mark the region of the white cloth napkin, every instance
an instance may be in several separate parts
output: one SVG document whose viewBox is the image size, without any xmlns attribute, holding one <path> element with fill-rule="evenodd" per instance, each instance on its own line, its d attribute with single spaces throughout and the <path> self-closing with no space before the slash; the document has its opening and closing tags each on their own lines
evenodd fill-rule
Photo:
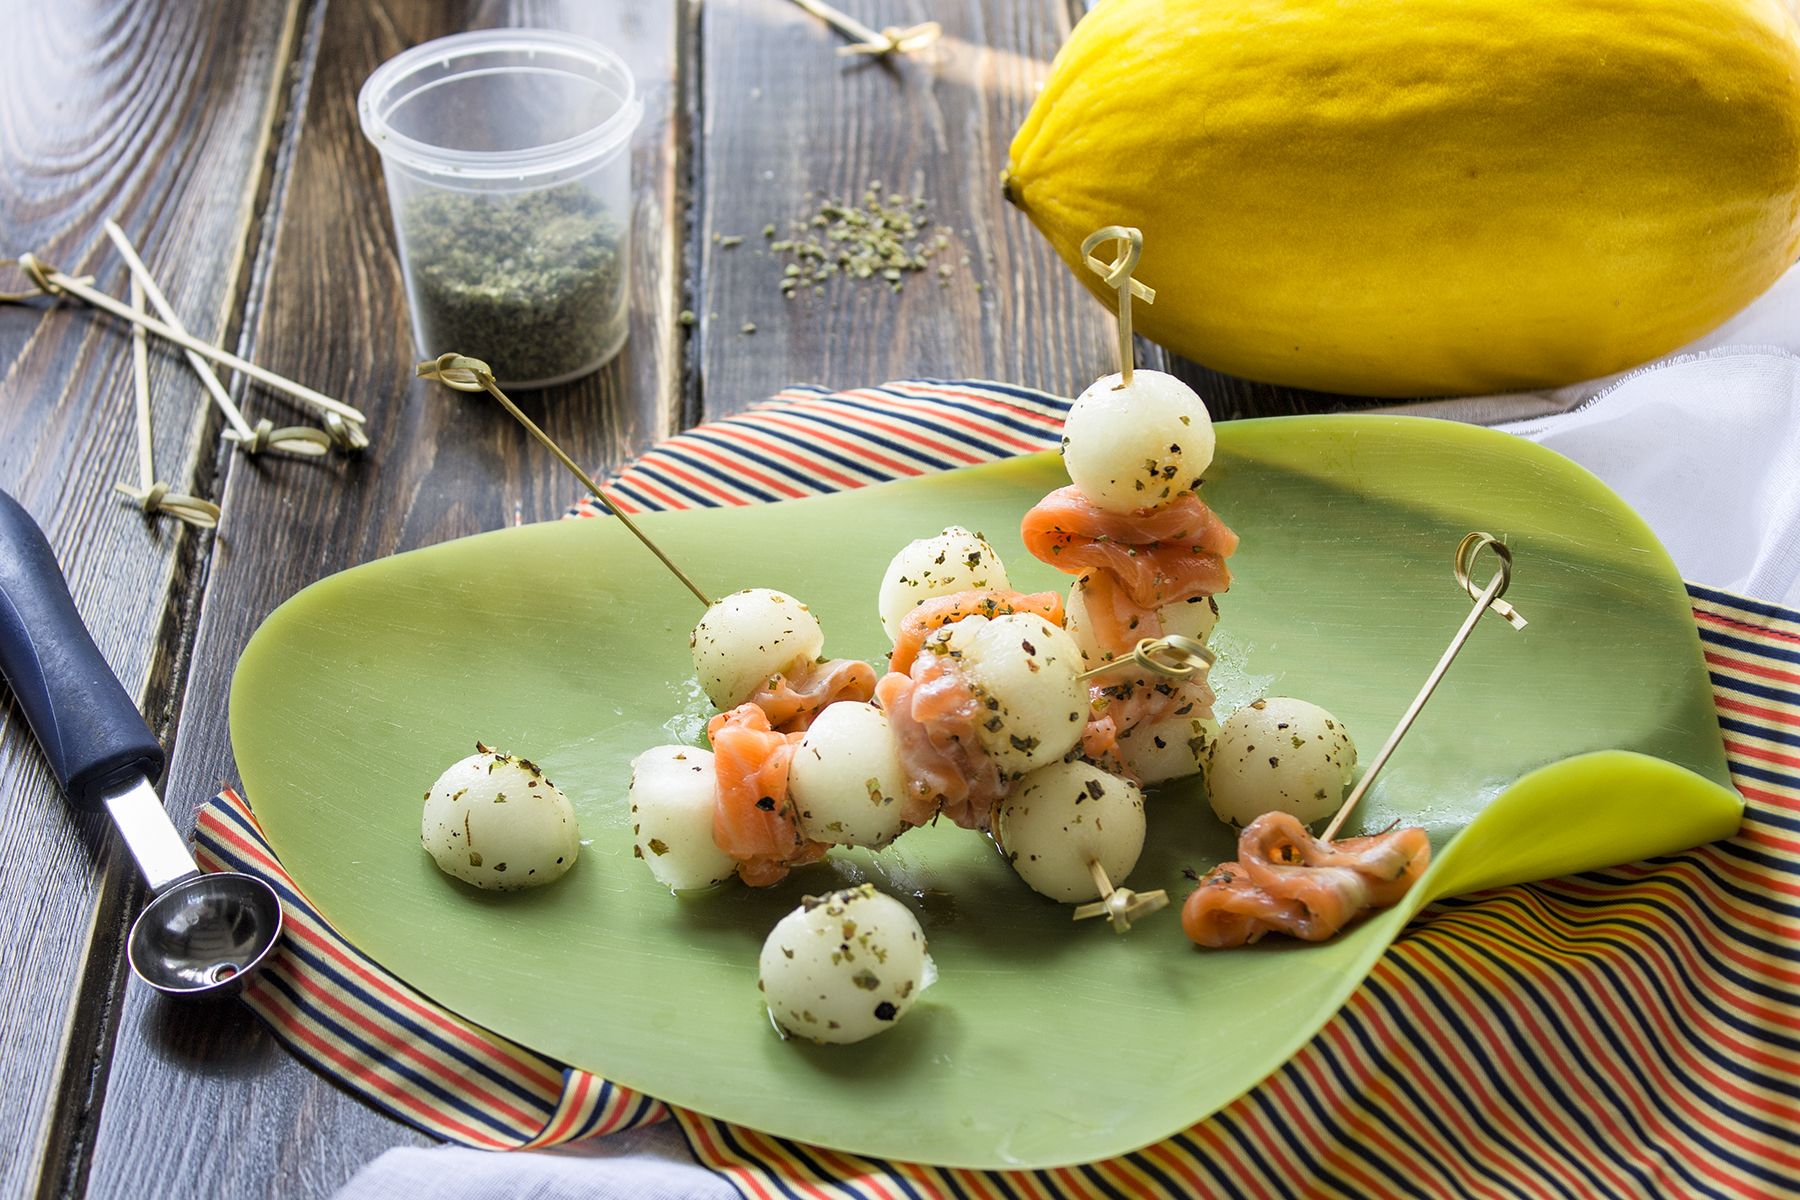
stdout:
<svg viewBox="0 0 1800 1200">
<path fill-rule="evenodd" d="M 1669 550 L 1684 578 L 1773 602 L 1800 606 L 1800 267 L 1736 317 L 1684 350 L 1636 371 L 1549 391 L 1407 404 L 1393 410 L 1499 426 L 1547 446 L 1592 470 L 1643 516 Z M 545 1152 L 497 1154 L 460 1148 L 396 1149 L 379 1156 L 338 1193 L 336 1200 L 730 1200 L 736 1189 L 695 1163 L 672 1123 Z"/>
<path fill-rule="evenodd" d="M 1671 554 L 1685 579 L 1790 607 L 1800 605 L 1800 268 L 1794 268 L 1754 303 L 1715 331 L 1667 358 L 1623 374 L 1549 391 L 1409 404 L 1394 410 L 1498 426 L 1547 446 L 1590 469 L 1642 515 Z"/>
</svg>

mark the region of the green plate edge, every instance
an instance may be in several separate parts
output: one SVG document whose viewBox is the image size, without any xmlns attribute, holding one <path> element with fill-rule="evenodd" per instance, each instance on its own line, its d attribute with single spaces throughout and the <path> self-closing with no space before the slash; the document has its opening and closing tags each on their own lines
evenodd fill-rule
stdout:
<svg viewBox="0 0 1800 1200">
<path fill-rule="evenodd" d="M 630 857 L 621 762 L 656 741 L 693 740 L 700 713 L 685 662 L 694 602 L 611 520 L 555 522 L 481 535 L 360 566 L 307 588 L 271 615 L 247 646 L 232 684 L 231 730 L 247 797 L 286 870 L 339 932 L 406 982 L 495 1033 L 679 1105 L 794 1139 L 867 1155 L 980 1168 L 1034 1168 L 1097 1160 L 1155 1141 L 1217 1111 L 1279 1067 L 1329 1019 L 1428 898 L 1651 857 L 1731 834 L 1739 822 L 1689 602 L 1674 567 L 1643 523 L 1586 471 L 1548 451 L 1492 430 L 1412 417 L 1336 415 L 1223 423 L 1207 497 L 1246 538 L 1219 636 L 1221 710 L 1269 689 L 1315 698 L 1345 719 L 1371 754 L 1467 609 L 1447 564 L 1460 533 L 1479 526 L 1506 538 L 1519 558 L 1511 598 L 1534 624 L 1522 634 L 1485 621 L 1359 814 L 1365 829 L 1403 818 L 1431 829 L 1438 858 L 1408 902 L 1319 947 L 1276 943 L 1210 957 L 1188 948 L 1171 913 L 1125 938 L 1067 925 L 1067 911 L 1031 895 L 977 838 L 952 828 L 917 830 L 884 855 L 845 854 L 774 889 L 673 900 Z M 893 549 L 954 519 L 984 528 L 1022 588 L 1065 582 L 1022 553 L 1016 517 L 1063 475 L 1054 455 L 1042 455 L 780 505 L 648 515 L 642 521 L 699 580 L 785 588 L 818 610 L 833 654 L 880 654 L 873 590 Z M 855 1048 L 821 1048 L 778 1041 L 755 997 L 755 949 L 798 895 L 866 879 L 904 895 L 924 922 L 945 975 L 896 1031 Z M 574 799 L 592 845 L 563 883 L 506 898 L 476 893 L 438 875 L 416 844 L 419 796 L 476 736 L 537 758 Z M 1229 855 L 1231 835 L 1178 787 L 1151 800 L 1152 842 L 1130 883 L 1186 893 L 1179 870 Z"/>
</svg>

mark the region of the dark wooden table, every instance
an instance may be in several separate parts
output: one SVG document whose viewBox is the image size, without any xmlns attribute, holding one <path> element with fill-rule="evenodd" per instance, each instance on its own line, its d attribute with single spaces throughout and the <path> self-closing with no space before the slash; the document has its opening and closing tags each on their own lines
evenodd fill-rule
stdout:
<svg viewBox="0 0 1800 1200">
<path fill-rule="evenodd" d="M 160 347 L 150 356 L 159 474 L 225 509 L 216 534 L 144 518 L 110 488 L 135 472 L 128 341 L 115 321 L 75 304 L 0 307 L 0 480 L 43 524 L 100 647 L 172 751 L 166 803 L 180 828 L 235 770 L 226 725 L 226 690 L 241 647 L 266 614 L 303 586 L 355 563 L 507 524 L 556 518 L 575 493 L 568 478 L 494 407 L 419 383 L 378 159 L 357 128 L 355 94 L 376 65 L 408 46 L 466 28 L 524 23 L 585 32 L 624 52 L 648 98 L 636 141 L 632 333 L 625 354 L 589 380 L 530 397 L 527 407 L 578 459 L 605 469 L 676 429 L 737 410 L 791 381 L 847 386 L 912 375 L 994 377 L 1070 394 L 1113 366 L 1110 321 L 998 191 L 1007 146 L 1080 6 L 1077 0 L 842 0 L 873 26 L 938 19 L 946 36 L 930 53 L 891 65 L 836 57 L 839 38 L 786 0 L 607 0 L 583 4 L 430 0 L 123 0 L 86 4 L 5 0 L 0 19 L 10 45 L 0 88 L 0 255 L 31 251 L 120 295 L 126 273 L 100 234 L 107 216 L 122 223 L 195 333 L 366 409 L 373 446 L 358 458 L 248 458 L 231 447 L 186 363 Z M 0 1132 L 0 1195 L 322 1197 L 384 1148 L 425 1141 L 292 1061 L 241 1005 L 177 1006 L 129 978 L 121 947 L 141 896 L 129 863 L 98 820 L 70 815 L 7 695 L 0 770 Z M 759 231 L 807 214 L 810 194 L 856 195 L 872 180 L 927 198 L 952 236 L 953 278 L 783 300 Z M 1342 400 L 1230 380 L 1182 364 L 1222 417 L 1335 406 Z M 277 398 L 232 384 L 251 416 L 290 414 Z"/>
</svg>

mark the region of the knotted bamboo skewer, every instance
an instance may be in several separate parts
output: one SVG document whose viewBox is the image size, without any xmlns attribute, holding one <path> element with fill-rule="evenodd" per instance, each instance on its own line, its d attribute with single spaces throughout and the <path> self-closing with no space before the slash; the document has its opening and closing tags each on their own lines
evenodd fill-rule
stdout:
<svg viewBox="0 0 1800 1200">
<path fill-rule="evenodd" d="M 1118 291 L 1117 309 L 1118 349 L 1121 379 L 1115 390 L 1131 385 L 1134 369 L 1134 354 L 1132 338 L 1132 302 L 1134 297 L 1149 305 L 1155 303 L 1155 290 L 1131 277 L 1140 261 L 1143 243 L 1142 231 L 1134 227 L 1113 225 L 1101 228 L 1088 235 L 1081 244 L 1080 253 L 1086 266 L 1102 278 L 1103 284 Z M 1093 251 L 1107 241 L 1119 242 L 1119 249 L 1112 262 L 1108 263 L 1094 256 Z"/>
<path fill-rule="evenodd" d="M 334 439 L 324 431 L 304 426 L 277 428 L 266 418 L 252 427 L 206 359 L 191 348 L 184 348 L 184 355 L 230 426 L 225 435 L 247 453 L 255 454 L 268 449 L 311 457 L 328 453 Z M 133 279 L 141 288 L 150 305 L 167 325 L 183 334 L 188 332 L 133 245 L 115 221 L 108 219 L 103 229 L 125 261 Z M 133 325 L 134 342 L 142 340 L 142 326 Z"/>
<path fill-rule="evenodd" d="M 1528 622 L 1513 607 L 1500 598 L 1509 587 L 1512 570 L 1512 554 L 1505 544 L 1486 532 L 1469 532 L 1458 545 L 1452 570 L 1457 583 L 1474 599 L 1474 606 L 1378 753 L 1326 828 L 1320 841 L 1331 842 L 1369 788 L 1429 699 L 1483 615 L 1490 610 L 1505 619 L 1515 630 L 1522 630 Z M 1498 559 L 1499 567 L 1492 579 L 1478 590 L 1469 575 L 1475 556 L 1487 549 Z"/>
<path fill-rule="evenodd" d="M 599 484 L 505 394 L 485 361 L 451 352 L 417 364 L 416 375 L 442 384 L 454 390 L 471 393 L 485 391 L 499 403 L 544 446 L 704 605 L 710 609 L 713 602 L 663 550 L 606 494 Z"/>
<path fill-rule="evenodd" d="M 878 31 L 820 0 L 793 0 L 799 7 L 829 24 L 852 40 L 851 44 L 838 48 L 838 56 L 867 55 L 876 58 L 885 58 L 891 55 L 908 53 L 925 48 L 938 40 L 942 31 L 938 22 L 928 21 L 906 28 L 890 26 Z"/>
<path fill-rule="evenodd" d="M 175 344 L 254 379 L 324 413 L 327 430 L 340 445 L 350 449 L 361 449 L 369 443 L 363 427 L 367 417 L 359 410 L 197 338 L 179 328 L 153 318 L 90 286 L 91 281 L 72 276 L 28 253 L 14 259 L 0 260 L 0 265 L 17 265 L 34 285 L 33 291 L 0 293 L 0 303 L 25 301 L 39 294 L 53 297 L 72 296 Z"/>
<path fill-rule="evenodd" d="M 132 372 L 135 406 L 137 451 L 140 485 L 134 486 L 121 482 L 115 483 L 114 490 L 133 500 L 147 516 L 166 513 L 197 528 L 208 529 L 216 527 L 221 512 L 216 504 L 186 494 L 173 492 L 167 483 L 157 479 L 154 468 L 153 432 L 148 377 L 147 340 L 142 326 L 134 326 L 132 332 Z M 130 287 L 131 310 L 142 313 L 146 290 L 134 275 Z"/>
</svg>

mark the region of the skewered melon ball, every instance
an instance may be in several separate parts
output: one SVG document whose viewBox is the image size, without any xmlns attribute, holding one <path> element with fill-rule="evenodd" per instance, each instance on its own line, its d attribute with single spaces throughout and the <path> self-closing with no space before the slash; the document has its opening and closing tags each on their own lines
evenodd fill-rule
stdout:
<svg viewBox="0 0 1800 1200">
<path fill-rule="evenodd" d="M 689 636 L 695 672 L 713 705 L 724 711 L 745 702 L 773 676 L 784 672 L 797 662 L 815 660 L 822 654 L 824 641 L 821 626 L 805 605 L 783 592 L 753 587 L 721 597 L 710 606 Z"/>
<path fill-rule="evenodd" d="M 534 763 L 477 743 L 477 753 L 455 763 L 443 773 L 425 796 L 422 820 L 422 844 L 443 872 L 485 890 L 519 890 L 555 881 L 573 865 L 579 853 L 579 830 L 571 804 Z"/>
<path fill-rule="evenodd" d="M 789 771 L 789 794 L 798 809 L 800 829 L 810 841 L 880 848 L 894 839 L 903 829 L 900 799 L 905 796 L 906 781 L 887 714 L 872 704 L 846 701 L 827 705 L 813 721 L 793 755 Z"/>
<path fill-rule="evenodd" d="M 853 1043 L 891 1028 L 907 1013 L 933 976 L 925 937 L 914 915 L 896 900 L 867 884 L 820 897 L 810 897 L 773 927 L 761 950 L 759 985 L 776 1024 L 789 1033 L 823 1043 Z"/>
<path fill-rule="evenodd" d="M 1065 631 L 1036 614 L 1016 613 L 989 619 L 974 616 L 950 626 L 944 643 L 960 655 L 963 672 L 987 711 L 977 721 L 976 734 L 983 750 L 1003 773 L 1020 774 L 1064 757 L 1079 741 L 1088 719 L 1090 701 L 1086 686 L 1077 678 L 1082 662 L 1078 647 Z"/>
<path fill-rule="evenodd" d="M 1336 812 L 1354 776 L 1357 752 L 1343 724 L 1321 707 L 1295 698 L 1275 697 L 1258 700 L 1232 714 L 1224 723 L 1209 755 L 1208 784 L 1212 806 L 1220 819 L 1243 827 L 1269 811 L 1286 811 L 1308 825 Z"/>
<path fill-rule="evenodd" d="M 1164 605 L 1157 610 L 1164 634 L 1179 634 L 1205 643 L 1218 622 L 1219 609 L 1216 598 L 1211 596 L 1200 596 Z M 1066 609 L 1064 628 L 1075 640 L 1088 664 L 1097 666 L 1105 659 L 1093 629 L 1088 606 L 1088 591 L 1085 585 L 1087 577 L 1083 576 L 1072 585 Z"/>
<path fill-rule="evenodd" d="M 881 622 L 891 642 L 898 639 L 902 621 L 917 605 L 929 599 L 977 588 L 1008 589 L 1010 585 L 1006 571 L 996 551 L 981 535 L 959 526 L 948 526 L 937 536 L 913 541 L 899 551 L 888 566 L 878 592 L 878 605 Z"/>
<path fill-rule="evenodd" d="M 1216 439 L 1208 410 L 1199 396 L 1180 380 L 1163 372 L 1135 370 L 1130 384 L 1121 387 L 1121 375 L 1114 374 L 1099 379 L 1076 400 L 1065 421 L 1062 454 L 1070 478 L 1097 507 L 1122 514 L 1163 505 L 1180 493 L 1195 489 L 1213 460 Z"/>
<path fill-rule="evenodd" d="M 1025 883 L 1040 894 L 1063 903 L 1094 900 L 1100 895 L 1088 863 L 1097 860 L 1115 885 L 1121 883 L 1135 866 L 1145 841 L 1144 797 L 1138 786 L 1078 759 L 1044 766 L 1019 780 L 999 808 L 994 828 L 995 839 Z"/>
<path fill-rule="evenodd" d="M 662 745 L 646 750 L 632 760 L 629 795 L 635 842 L 634 853 L 645 861 L 658 881 L 675 891 L 707 888 L 734 876 L 736 865 L 732 857 L 716 845 L 713 834 L 716 785 L 714 758 L 712 752 L 685 745 Z"/>
<path fill-rule="evenodd" d="M 1184 687 L 1183 698 L 1190 710 L 1185 713 L 1177 712 L 1161 720 L 1138 725 L 1119 735 L 1117 751 L 1121 765 L 1147 786 L 1193 776 L 1204 769 L 1220 727 L 1204 705 L 1205 695 Z"/>
</svg>

